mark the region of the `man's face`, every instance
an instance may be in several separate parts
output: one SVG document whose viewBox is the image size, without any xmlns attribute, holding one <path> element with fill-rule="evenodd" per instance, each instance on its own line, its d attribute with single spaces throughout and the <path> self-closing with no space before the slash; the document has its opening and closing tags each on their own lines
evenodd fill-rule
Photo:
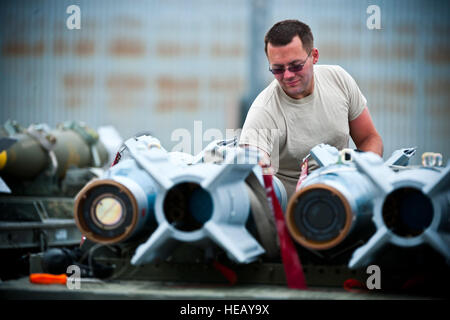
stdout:
<svg viewBox="0 0 450 320">
<path fill-rule="evenodd" d="M 318 54 L 317 49 L 313 49 L 311 53 L 306 51 L 303 47 L 301 39 L 297 36 L 295 36 L 290 43 L 284 46 L 274 46 L 270 43 L 268 43 L 267 50 L 268 61 L 272 69 L 285 69 L 284 73 L 274 75 L 287 95 L 295 99 L 299 99 L 307 96 L 312 93 L 314 84 L 313 79 L 313 63 L 317 62 Z M 304 63 L 303 67 L 300 71 L 292 72 L 287 69 L 291 66 L 295 66 Z"/>
</svg>

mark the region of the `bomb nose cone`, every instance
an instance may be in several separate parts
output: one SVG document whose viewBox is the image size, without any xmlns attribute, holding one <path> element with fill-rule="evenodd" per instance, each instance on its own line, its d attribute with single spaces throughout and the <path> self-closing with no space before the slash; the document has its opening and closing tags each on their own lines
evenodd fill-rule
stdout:
<svg viewBox="0 0 450 320">
<path fill-rule="evenodd" d="M 112 180 L 101 180 L 92 182 L 82 189 L 76 198 L 74 210 L 75 214 L 75 220 L 81 232 L 93 241 L 101 243 L 117 243 L 129 237 L 133 232 L 136 227 L 138 216 L 138 207 L 134 195 L 124 186 Z"/>
<path fill-rule="evenodd" d="M 350 228 L 353 216 L 347 200 L 339 191 L 329 186 L 320 184 L 316 184 L 300 190 L 297 194 L 293 196 L 288 206 L 287 215 L 287 225 L 294 239 L 303 246 L 318 250 L 331 248 L 341 242 L 347 234 Z"/>
</svg>

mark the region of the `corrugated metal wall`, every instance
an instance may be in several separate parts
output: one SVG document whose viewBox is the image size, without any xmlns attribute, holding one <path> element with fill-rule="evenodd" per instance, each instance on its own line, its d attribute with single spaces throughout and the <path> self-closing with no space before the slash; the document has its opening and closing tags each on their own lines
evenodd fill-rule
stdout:
<svg viewBox="0 0 450 320">
<path fill-rule="evenodd" d="M 14 118 L 24 125 L 44 121 L 52 125 L 68 119 L 82 120 L 94 127 L 111 123 L 126 138 L 140 131 L 151 131 L 169 149 L 178 143 L 172 134 L 176 128 L 186 128 L 194 136 L 194 120 L 202 120 L 202 133 L 211 128 L 217 128 L 225 135 L 225 128 L 237 128 L 239 121 L 239 104 L 250 88 L 251 28 L 251 8 L 258 4 L 266 6 L 265 30 L 280 19 L 297 18 L 311 25 L 320 54 L 319 64 L 340 64 L 354 76 L 366 97 L 375 123 L 383 138 L 386 156 L 398 147 L 419 146 L 419 154 L 425 151 L 438 151 L 449 158 L 450 110 L 449 102 L 450 76 L 450 4 L 446 1 L 419 1 L 407 0 L 385 1 L 338 0 L 214 1 L 203 0 L 129 1 L 120 0 L 62 1 L 55 0 L 25 1 L 0 2 L 0 122 Z M 81 30 L 67 30 L 66 25 L 66 9 L 71 3 L 81 7 Z M 373 3 L 381 8 L 381 30 L 368 30 L 366 8 Z M 271 81 L 271 75 L 268 71 L 263 83 Z"/>
<path fill-rule="evenodd" d="M 171 133 L 178 128 L 185 128 L 193 132 L 195 120 L 202 120 L 203 131 L 209 128 L 216 128 L 222 131 L 235 125 L 238 118 L 239 100 L 246 90 L 244 79 L 247 75 L 246 63 L 247 49 L 247 6 L 239 1 L 113 1 L 109 0 L 81 1 L 46 0 L 42 1 L 13 1 L 0 3 L 1 39 L 1 57 L 0 120 L 15 119 L 24 124 L 45 121 L 52 125 L 67 119 L 82 120 L 95 127 L 105 124 L 116 125 L 124 139 L 140 131 L 149 131 L 161 139 L 167 149 L 176 142 L 171 141 Z M 81 7 L 81 30 L 68 30 L 66 26 L 66 7 L 75 3 Z"/>
<path fill-rule="evenodd" d="M 272 6 L 274 14 L 271 23 L 291 17 L 304 21 L 311 26 L 320 55 L 319 64 L 340 64 L 355 78 L 368 101 L 369 108 L 377 128 L 382 136 L 385 147 L 385 158 L 394 150 L 403 147 L 418 146 L 418 154 L 412 163 L 419 163 L 422 152 L 431 151 L 443 153 L 445 159 L 450 157 L 450 15 L 450 5 L 449 1 L 381 0 L 372 1 L 362 0 L 319 1 L 307 0 L 299 1 L 279 0 Z M 381 16 L 381 30 L 369 30 L 365 24 L 370 15 L 366 11 L 369 5 L 379 5 Z"/>
</svg>

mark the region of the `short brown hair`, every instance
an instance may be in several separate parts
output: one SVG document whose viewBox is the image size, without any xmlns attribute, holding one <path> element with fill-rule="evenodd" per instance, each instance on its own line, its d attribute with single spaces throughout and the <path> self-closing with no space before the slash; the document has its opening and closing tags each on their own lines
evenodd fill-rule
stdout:
<svg viewBox="0 0 450 320">
<path fill-rule="evenodd" d="M 302 42 L 304 48 L 307 52 L 313 49 L 313 36 L 310 27 L 304 23 L 297 20 L 285 20 L 275 23 L 265 36 L 265 51 L 267 56 L 267 47 L 269 42 L 274 46 L 282 46 L 286 45 L 292 41 L 295 36 L 299 36 Z"/>
</svg>

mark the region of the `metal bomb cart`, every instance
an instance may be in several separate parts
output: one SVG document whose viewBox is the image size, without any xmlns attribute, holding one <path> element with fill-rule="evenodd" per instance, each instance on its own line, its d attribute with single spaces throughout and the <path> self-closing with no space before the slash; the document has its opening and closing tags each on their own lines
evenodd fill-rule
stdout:
<svg viewBox="0 0 450 320">
<path fill-rule="evenodd" d="M 77 246 L 81 239 L 81 234 L 77 227 L 73 218 L 74 197 L 81 188 L 101 171 L 101 167 L 107 163 L 109 156 L 108 151 L 100 140 L 98 133 L 83 123 L 73 121 L 60 124 L 54 130 L 44 124 L 34 125 L 24 128 L 14 121 L 7 121 L 0 129 L 0 175 L 1 179 L 0 208 L 0 253 L 2 258 L 0 277 L 4 280 L 29 273 L 28 258 L 31 253 L 42 252 L 49 248 Z"/>
<path fill-rule="evenodd" d="M 415 270 L 397 280 L 398 274 L 390 269 L 388 274 L 382 273 L 383 287 L 391 290 L 368 290 L 365 286 L 368 277 L 367 266 L 383 262 L 372 247 L 359 265 L 348 265 L 359 249 L 369 245 L 377 231 L 377 203 L 400 187 L 409 188 L 410 180 L 403 183 L 392 182 L 396 187 L 386 193 L 380 191 L 367 168 L 376 165 L 383 168 L 391 181 L 405 181 L 401 172 L 420 170 L 413 176 L 422 177 L 424 172 L 433 171 L 433 179 L 426 184 L 439 198 L 448 196 L 448 169 L 436 164 L 428 168 L 407 168 L 408 160 L 414 153 L 413 149 L 398 150 L 386 163 L 372 154 L 341 153 L 329 146 L 319 145 L 310 152 L 321 167 L 309 175 L 292 199 L 287 199 L 283 186 L 274 176 L 274 187 L 277 199 L 286 215 L 286 222 L 291 236 L 296 242 L 296 252 L 300 257 L 309 290 L 294 290 L 287 288 L 285 271 L 280 256 L 280 244 L 258 161 L 258 154 L 255 150 L 236 148 L 236 140 L 213 142 L 197 156 L 168 152 L 152 136 L 139 136 L 126 141 L 117 156 L 113 166 L 100 177 L 89 182 L 77 195 L 74 207 L 75 222 L 85 238 L 80 248 L 72 253 L 49 251 L 33 255 L 30 260 L 30 273 L 67 273 L 66 282 L 74 275 L 66 270 L 69 265 L 77 266 L 81 272 L 81 287 L 75 290 L 59 285 L 46 286 L 33 284 L 26 278 L 0 284 L 0 294 L 10 298 L 29 298 L 38 296 L 44 299 L 195 299 L 383 299 L 408 298 L 408 291 L 400 285 L 409 282 Z M 448 203 L 432 199 L 433 212 L 427 214 L 435 222 L 423 221 L 419 210 L 415 211 L 412 223 L 404 209 L 383 209 L 419 233 L 407 236 L 412 239 L 432 226 L 440 239 L 445 239 Z M 409 245 L 414 251 L 412 255 L 421 261 L 427 260 L 437 270 L 448 270 L 445 250 Z M 411 258 L 411 251 L 404 255 L 390 255 L 389 263 L 403 265 Z M 440 294 L 421 287 L 412 294 L 431 297 Z M 393 200 L 400 207 L 411 200 L 407 197 Z M 384 258 L 387 249 L 375 246 Z M 394 226 L 389 223 L 388 230 L 396 235 Z M 404 252 L 406 246 L 398 246 L 394 249 Z M 395 283 L 390 289 L 388 281 Z"/>
</svg>

